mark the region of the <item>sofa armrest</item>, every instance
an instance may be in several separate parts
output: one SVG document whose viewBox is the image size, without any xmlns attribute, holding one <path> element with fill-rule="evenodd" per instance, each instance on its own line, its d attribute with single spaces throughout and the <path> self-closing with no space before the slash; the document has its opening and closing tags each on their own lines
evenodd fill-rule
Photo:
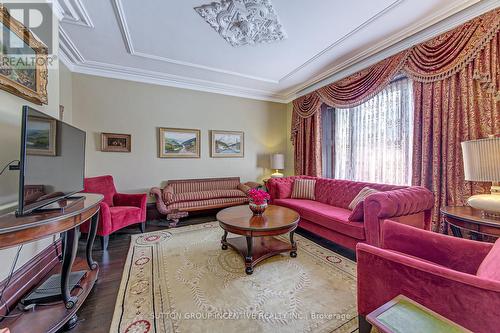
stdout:
<svg viewBox="0 0 500 333">
<path fill-rule="evenodd" d="M 398 295 L 402 294 L 437 312 L 455 322 L 475 332 L 492 332 L 496 330 L 500 313 L 500 281 L 482 279 L 472 275 L 454 271 L 450 269 L 401 254 L 361 243 L 357 245 L 358 314 L 365 316 L 374 310 Z"/>
<path fill-rule="evenodd" d="M 384 221 L 382 228 L 382 248 L 400 252 L 432 262 L 449 268 L 455 270 L 470 274 L 476 274 L 477 270 L 482 262 L 493 246 L 493 244 L 452 237 L 434 232 L 419 229 L 391 221 Z"/>
<path fill-rule="evenodd" d="M 239 185 L 238 183 L 237 189 L 245 193 L 245 195 L 247 194 L 250 189 L 252 189 L 252 187 L 247 185 L 245 182 L 245 184 L 241 183 Z"/>
<path fill-rule="evenodd" d="M 165 215 L 169 213 L 167 206 L 163 200 L 162 190 L 158 187 L 154 187 L 150 189 L 150 195 L 155 197 L 155 201 L 157 209 L 161 214 Z"/>
<path fill-rule="evenodd" d="M 380 246 L 381 227 L 380 224 L 385 219 L 423 213 L 423 218 L 422 225 L 425 230 L 430 228 L 430 214 L 434 203 L 433 194 L 428 190 L 422 187 L 414 186 L 406 188 L 375 193 L 368 196 L 364 201 L 364 219 L 367 243 L 376 246 Z"/>
</svg>

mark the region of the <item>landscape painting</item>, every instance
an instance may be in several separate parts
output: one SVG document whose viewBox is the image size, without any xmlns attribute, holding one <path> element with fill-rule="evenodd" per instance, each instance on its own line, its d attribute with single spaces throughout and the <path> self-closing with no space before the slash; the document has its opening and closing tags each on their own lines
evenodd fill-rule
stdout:
<svg viewBox="0 0 500 333">
<path fill-rule="evenodd" d="M 40 41 L 26 28 L 18 21 L 11 17 L 6 7 L 0 4 L 0 32 L 1 36 L 8 36 L 9 38 L 0 38 L 0 54 L 2 57 L 2 62 L 0 65 L 0 88 L 8 92 L 32 102 L 40 105 L 48 103 L 47 88 L 48 66 L 48 48 Z"/>
<path fill-rule="evenodd" d="M 211 157 L 244 157 L 244 133 L 237 131 L 220 131 L 213 130 L 211 133 Z"/>
<path fill-rule="evenodd" d="M 56 156 L 56 141 L 57 123 L 55 119 L 51 119 L 38 117 L 29 117 L 27 122 L 26 139 L 26 153 L 29 155 L 37 155 Z"/>
<path fill-rule="evenodd" d="M 200 130 L 194 129 L 159 128 L 159 145 L 160 143 L 159 156 L 162 158 L 200 158 Z"/>
</svg>

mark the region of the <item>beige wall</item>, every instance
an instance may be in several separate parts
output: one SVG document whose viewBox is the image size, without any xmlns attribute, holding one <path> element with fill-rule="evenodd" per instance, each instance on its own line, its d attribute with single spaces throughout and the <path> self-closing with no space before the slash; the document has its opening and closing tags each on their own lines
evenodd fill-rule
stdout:
<svg viewBox="0 0 500 333">
<path fill-rule="evenodd" d="M 60 63 L 59 79 L 60 83 L 60 104 L 64 106 L 64 113 L 63 120 L 68 123 L 72 124 L 72 112 L 73 104 L 72 97 L 73 93 L 72 88 L 72 78 L 73 74 L 69 70 L 63 63 Z"/>
<path fill-rule="evenodd" d="M 6 92 L 0 90 L 0 143 L 0 166 L 3 166 L 10 161 L 15 159 L 19 159 L 20 147 L 21 113 L 23 105 L 28 105 L 36 109 L 44 112 L 54 117 L 58 117 L 59 111 L 59 68 L 49 69 L 48 82 L 48 97 L 49 101 L 48 105 L 41 106 L 33 104 L 23 99 Z M 19 171 L 7 171 L 0 178 L 0 214 L 12 211 L 17 207 Z M 35 255 L 52 243 L 53 237 L 24 245 L 22 250 L 16 267 L 19 267 L 28 261 Z M 6 278 L 18 247 L 0 251 L 0 262 L 3 266 L 0 270 L 0 281 Z"/>
<path fill-rule="evenodd" d="M 235 176 L 240 176 L 243 181 L 253 181 L 268 177 L 272 173 L 269 169 L 269 154 L 273 152 L 286 152 L 288 140 L 288 128 L 285 104 L 281 104 L 195 91 L 78 74 L 73 74 L 73 124 L 87 131 L 86 176 L 113 174 L 118 190 L 129 192 L 144 192 L 168 179 Z M 201 129 L 201 159 L 158 159 L 158 127 L 188 128 Z M 209 158 L 209 133 L 210 129 L 245 131 L 245 158 Z M 100 151 L 100 132 L 111 132 L 132 134 L 132 153 L 112 153 Z"/>
</svg>

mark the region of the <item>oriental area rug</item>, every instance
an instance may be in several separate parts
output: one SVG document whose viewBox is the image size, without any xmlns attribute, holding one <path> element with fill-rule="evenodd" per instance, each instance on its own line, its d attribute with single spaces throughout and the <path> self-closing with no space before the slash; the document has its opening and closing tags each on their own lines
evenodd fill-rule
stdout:
<svg viewBox="0 0 500 333">
<path fill-rule="evenodd" d="M 243 259 L 233 249 L 221 250 L 220 240 L 223 233 L 216 222 L 154 232 L 133 236 L 125 266 L 110 331 L 119 333 L 212 332 L 224 333 L 263 332 L 281 333 L 286 332 L 340 333 L 357 331 L 356 286 L 356 267 L 354 262 L 332 252 L 297 234 L 298 256 L 293 259 L 286 253 L 267 259 L 256 266 L 252 275 L 245 275 Z M 283 235 L 282 240 L 287 241 L 289 235 Z"/>
</svg>

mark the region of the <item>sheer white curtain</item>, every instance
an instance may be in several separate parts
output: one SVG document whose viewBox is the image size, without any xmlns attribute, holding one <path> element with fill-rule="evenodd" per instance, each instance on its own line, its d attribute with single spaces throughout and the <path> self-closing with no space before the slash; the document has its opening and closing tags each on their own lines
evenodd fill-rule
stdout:
<svg viewBox="0 0 500 333">
<path fill-rule="evenodd" d="M 359 106 L 347 109 L 324 110 L 327 112 L 333 112 L 333 122 L 329 122 L 333 128 L 334 137 L 332 153 L 334 157 L 332 171 L 334 178 L 362 181 L 407 185 L 411 184 L 411 157 L 413 118 L 413 112 L 411 79 L 401 78 L 392 82 L 381 92 L 368 101 Z M 323 127 L 328 130 L 333 129 L 327 124 Z"/>
</svg>

